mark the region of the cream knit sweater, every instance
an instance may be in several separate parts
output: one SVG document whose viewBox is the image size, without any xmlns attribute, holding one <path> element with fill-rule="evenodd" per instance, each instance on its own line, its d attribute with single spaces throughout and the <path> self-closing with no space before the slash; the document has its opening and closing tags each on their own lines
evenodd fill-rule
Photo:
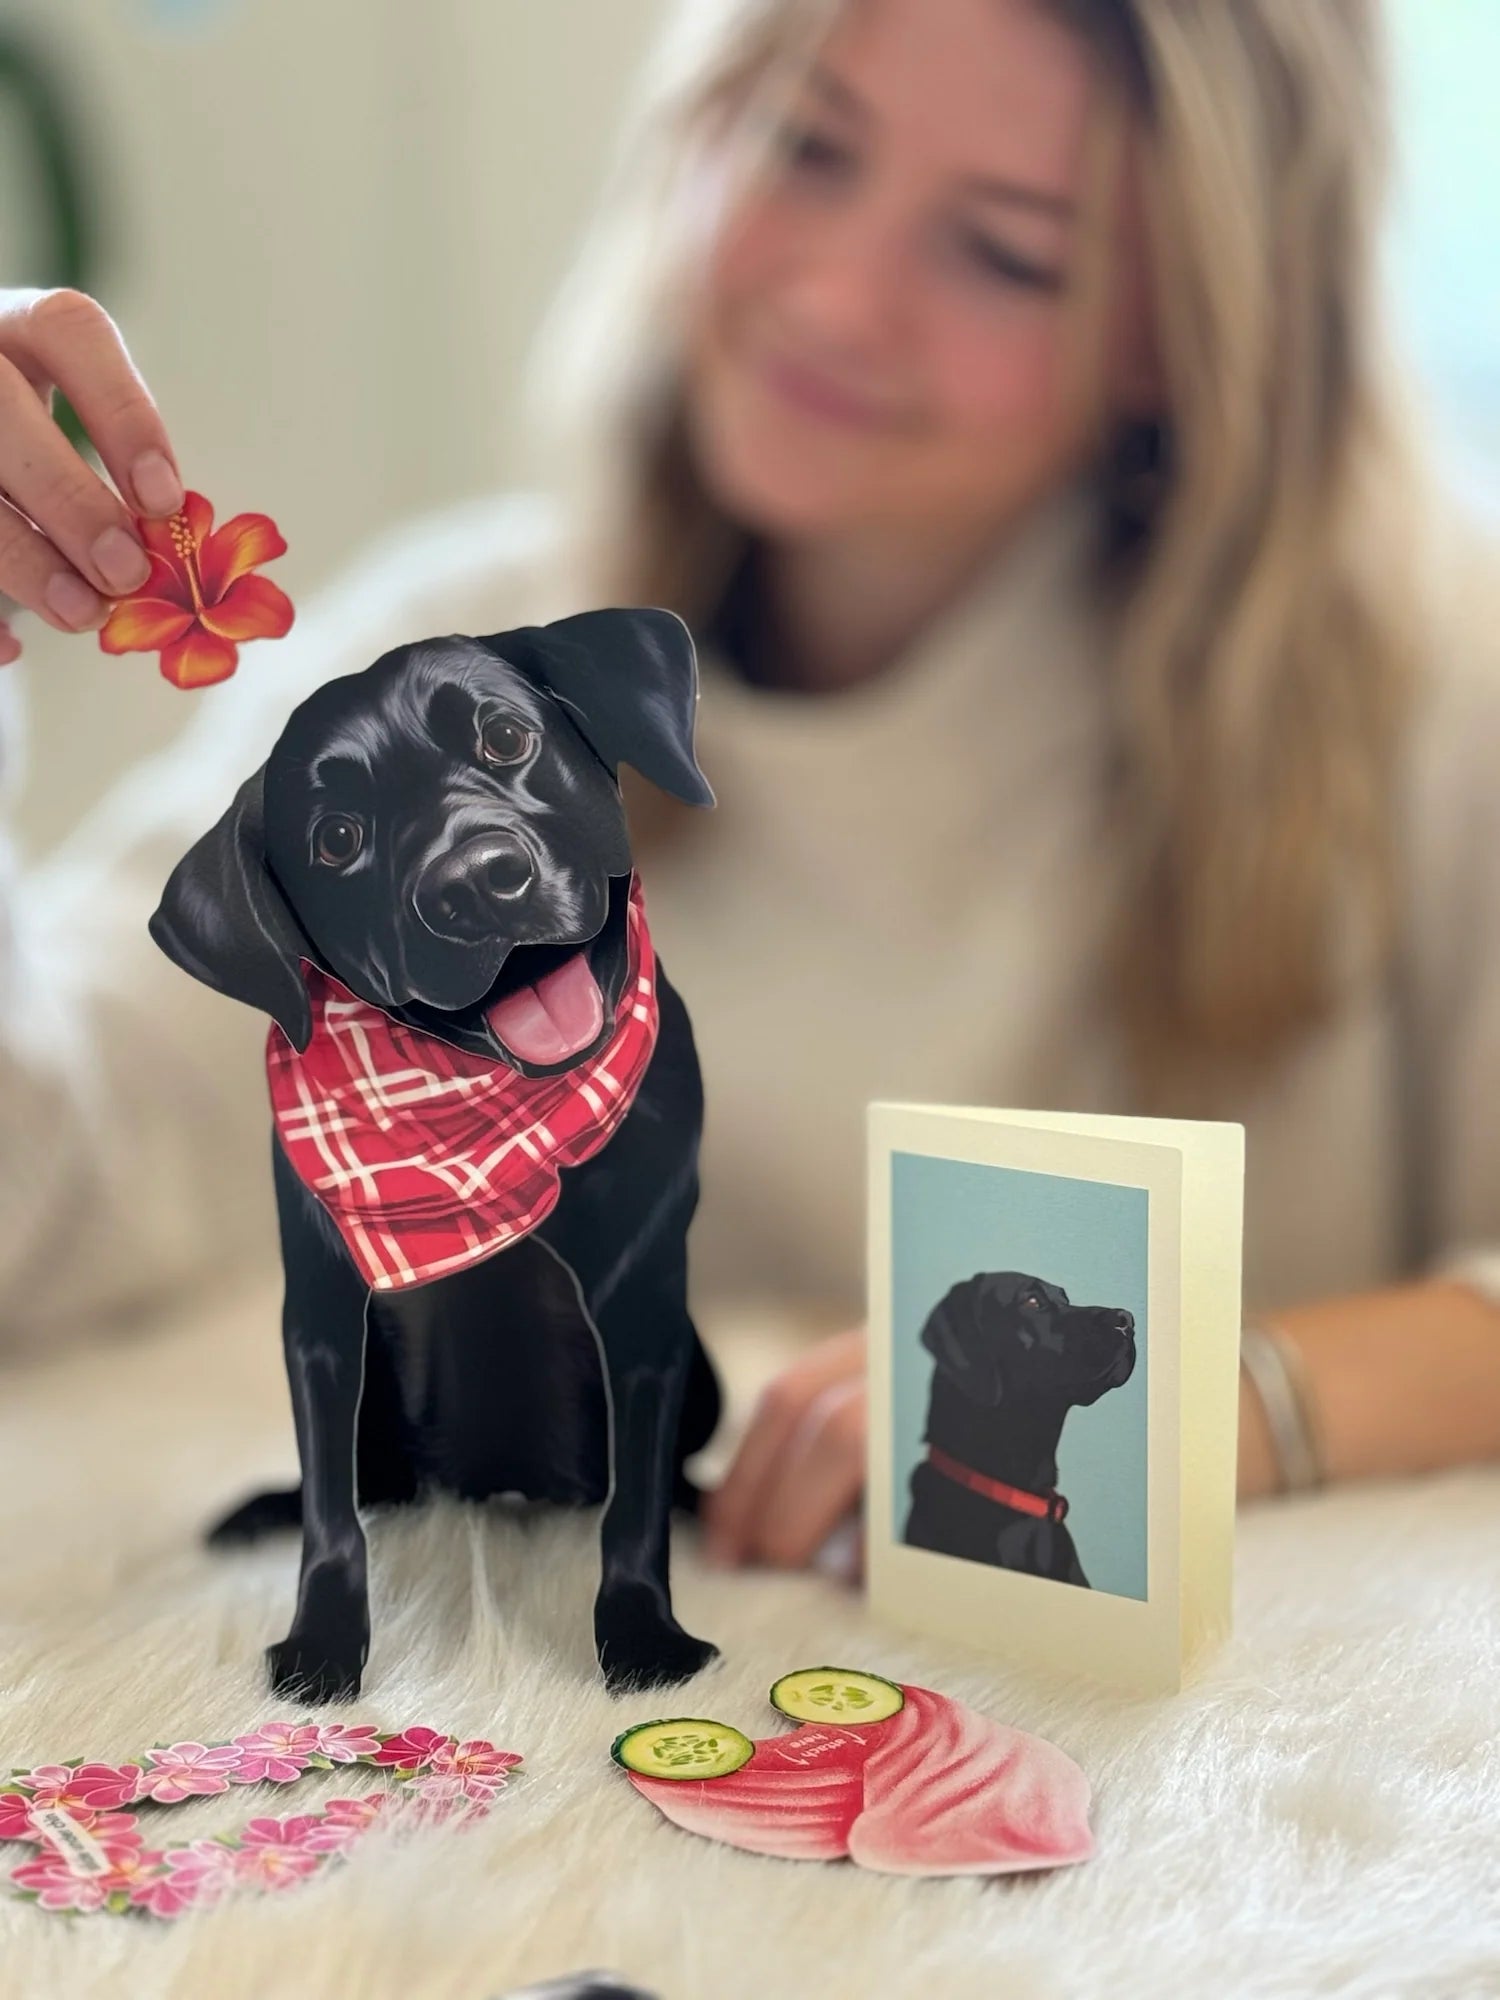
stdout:
<svg viewBox="0 0 1500 2000">
<path fill-rule="evenodd" d="M 861 1291 L 863 1106 L 872 1097 L 1131 1111 L 1096 974 L 1111 859 L 1093 824 L 1108 728 L 1102 638 L 1082 582 L 1083 515 L 1072 502 L 1045 512 L 903 658 L 873 684 L 831 698 L 748 690 L 705 656 L 697 749 L 720 801 L 645 870 L 654 940 L 694 1019 L 707 1085 L 703 1202 L 692 1242 L 699 1310 L 762 1305 L 857 1313 Z M 547 509 L 514 495 L 431 516 L 388 536 L 303 611 L 287 640 L 250 650 L 235 681 L 206 697 L 181 740 L 123 781 L 47 865 L 9 884 L 0 982 L 0 1352 L 34 1349 L 124 1324 L 274 1260 L 261 1017 L 205 990 L 168 963 L 147 938 L 146 921 L 171 867 L 266 754 L 291 706 L 320 680 L 356 670 L 399 641 L 552 619 L 590 603 L 559 574 Z M 1500 1243 L 1500 660 L 1491 576 L 1453 561 L 1434 581 L 1432 670 L 1399 801 L 1407 887 L 1402 976 L 1287 1053 L 1267 1088 L 1228 1111 L 1247 1126 L 1246 1303 L 1266 1308 L 1414 1274 L 1456 1248 Z"/>
</svg>

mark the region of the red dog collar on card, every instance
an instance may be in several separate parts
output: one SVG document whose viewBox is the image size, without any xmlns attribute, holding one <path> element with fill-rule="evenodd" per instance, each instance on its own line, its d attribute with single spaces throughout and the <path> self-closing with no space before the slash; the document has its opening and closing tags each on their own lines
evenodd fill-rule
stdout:
<svg viewBox="0 0 1500 2000">
<path fill-rule="evenodd" d="M 985 1497 L 1023 1513 L 1060 1523 L 1067 1515 L 1068 1503 L 1065 1497 L 1055 1491 L 1048 1494 L 1036 1494 L 989 1477 L 966 1466 L 939 1448 L 929 1446 L 928 1461 L 934 1468 L 948 1478 Z"/>
<path fill-rule="evenodd" d="M 556 1206 L 562 1169 L 580 1164 L 603 1148 L 629 1110 L 654 1049 L 658 1025 L 655 961 L 637 876 L 631 875 L 627 916 L 627 967 L 613 1037 L 595 1056 L 566 1072 L 532 1079 L 400 1023 L 312 965 L 303 965 L 315 1020 L 312 1039 L 300 1054 L 274 1024 L 267 1041 L 267 1067 L 277 1135 L 294 1171 L 329 1212 L 360 1274 L 376 1292 L 422 1284 L 484 1259 L 529 1233 Z"/>
</svg>

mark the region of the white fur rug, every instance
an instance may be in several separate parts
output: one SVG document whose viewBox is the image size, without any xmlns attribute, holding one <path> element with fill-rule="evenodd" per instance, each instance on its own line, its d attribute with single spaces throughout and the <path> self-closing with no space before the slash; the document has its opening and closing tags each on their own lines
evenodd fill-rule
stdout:
<svg viewBox="0 0 1500 2000">
<path fill-rule="evenodd" d="M 596 1551 L 591 1518 L 532 1524 L 451 1506 L 379 1524 L 372 1536 L 375 1639 L 358 1717 L 388 1728 L 423 1722 L 523 1751 L 527 1764 L 489 1818 L 467 1832 L 432 1828 L 402 1843 L 376 1830 L 338 1872 L 269 1899 L 243 1899 L 180 1923 L 49 1914 L 0 1893 L 0 1994 L 7 2000 L 324 2000 L 486 2000 L 573 1968 L 608 1967 L 673 2000 L 861 2000 L 867 1996 L 1048 2000 L 1337 1995 L 1437 2000 L 1500 1995 L 1500 1472 L 1252 1509 L 1241 1524 L 1237 1640 L 1193 1691 L 1174 1701 L 1125 1701 L 1082 1684 L 1050 1684 L 881 1631 L 837 1582 L 708 1572 L 681 1533 L 674 1590 L 684 1624 L 721 1644 L 726 1658 L 667 1704 L 770 1733 L 765 1689 L 791 1666 L 833 1660 L 935 1685 L 1067 1748 L 1094 1781 L 1098 1858 L 1050 1877 L 906 1882 L 840 1866 L 769 1861 L 714 1847 L 661 1823 L 608 1762 L 609 1742 L 624 1722 L 661 1713 L 660 1697 L 615 1705 L 596 1684 L 588 1636 Z M 196 1532 L 224 1501 L 295 1468 L 272 1298 L 251 1298 L 210 1332 L 180 1329 L 0 1380 L 0 1767 L 76 1757 L 122 1758 L 159 1740 L 224 1738 L 287 1710 L 265 1693 L 259 1649 L 286 1629 L 297 1561 L 291 1540 L 230 1559 L 201 1551 Z M 213 1801 L 173 1811 L 172 1837 L 247 1817 L 261 1795 L 237 1791 L 227 1815 Z M 764 1358 L 738 1353 L 738 1399 Z M 297 1810 L 304 1787 L 259 1809 Z"/>
</svg>

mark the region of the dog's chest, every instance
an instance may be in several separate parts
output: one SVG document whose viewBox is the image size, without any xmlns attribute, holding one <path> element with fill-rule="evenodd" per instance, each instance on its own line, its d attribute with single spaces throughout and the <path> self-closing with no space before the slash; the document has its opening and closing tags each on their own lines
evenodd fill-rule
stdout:
<svg viewBox="0 0 1500 2000">
<path fill-rule="evenodd" d="M 422 1482 L 471 1498 L 507 1493 L 571 1503 L 602 1499 L 608 1484 L 608 1412 L 595 1336 L 580 1307 L 573 1277 L 545 1245 L 529 1237 L 481 1263 L 426 1286 L 371 1298 L 365 1403 L 360 1418 L 366 1448 L 400 1452 Z"/>
</svg>

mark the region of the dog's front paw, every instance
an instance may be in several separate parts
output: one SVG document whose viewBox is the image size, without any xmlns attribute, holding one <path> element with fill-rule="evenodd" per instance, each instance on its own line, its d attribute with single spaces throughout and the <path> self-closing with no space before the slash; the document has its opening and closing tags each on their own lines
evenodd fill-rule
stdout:
<svg viewBox="0 0 1500 2000">
<path fill-rule="evenodd" d="M 286 1640 L 265 1649 L 271 1687 L 276 1694 L 316 1704 L 354 1700 L 359 1694 L 366 1649 L 351 1657 L 291 1634 Z"/>
<path fill-rule="evenodd" d="M 675 1685 L 692 1678 L 718 1656 L 719 1648 L 679 1630 L 674 1634 L 664 1634 L 658 1643 L 638 1657 L 633 1657 L 616 1644 L 604 1649 L 600 1656 L 605 1682 L 611 1694 L 618 1695 Z"/>
<path fill-rule="evenodd" d="M 718 1656 L 718 1648 L 687 1633 L 673 1620 L 631 1614 L 631 1607 L 616 1602 L 596 1616 L 596 1648 L 605 1681 L 612 1695 L 674 1685 L 692 1678 Z"/>
</svg>

